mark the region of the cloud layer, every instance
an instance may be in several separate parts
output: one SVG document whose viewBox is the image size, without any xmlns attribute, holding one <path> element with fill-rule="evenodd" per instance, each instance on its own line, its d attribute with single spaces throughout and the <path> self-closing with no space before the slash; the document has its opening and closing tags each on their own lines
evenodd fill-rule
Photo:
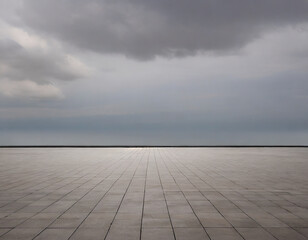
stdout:
<svg viewBox="0 0 308 240">
<path fill-rule="evenodd" d="M 43 83 L 47 81 L 58 80 L 72 80 L 80 78 L 83 75 L 70 59 L 69 56 L 62 55 L 41 49 L 27 49 L 22 46 L 16 42 L 10 39 L 0 39 L 0 69 L 1 78 L 5 78 L 13 80 L 23 80 L 27 79 L 32 81 L 39 82 Z"/>
<path fill-rule="evenodd" d="M 68 44 L 72 44 L 80 48 L 102 53 L 122 54 L 131 57 L 141 59 L 150 59 L 156 56 L 181 56 L 192 55 L 198 52 L 214 52 L 218 53 L 237 50 L 255 39 L 260 37 L 266 32 L 285 25 L 301 23 L 308 20 L 308 2 L 304 0 L 269 0 L 250 1 L 238 0 L 234 1 L 210 0 L 155 0 L 91 0 L 87 1 L 77 0 L 58 1 L 44 0 L 29 0 L 23 2 L 19 9 L 21 22 L 27 26 L 48 35 L 64 41 Z"/>
<path fill-rule="evenodd" d="M 75 80 L 86 76 L 87 72 L 87 68 L 73 56 L 64 53 L 59 49 L 38 36 L 29 34 L 21 29 L 10 26 L 0 22 L 0 92 L 5 96 L 16 97 L 51 98 L 56 98 L 63 97 L 61 91 L 49 83 L 56 81 L 66 81 Z"/>
<path fill-rule="evenodd" d="M 27 99 L 27 98 L 36 99 L 60 99 L 64 97 L 64 96 L 60 89 L 59 89 L 55 86 L 51 84 L 39 84 L 35 82 L 27 80 L 17 81 L 4 80 L 0 80 L 0 93 L 1 93 L 5 96 L 12 98 Z"/>
<path fill-rule="evenodd" d="M 0 0 L 0 144 L 189 144 L 308 144 L 308 83 L 308 0 L 236 0 L 232 1 L 210 0 L 69 0 L 62 1 L 41 0 Z"/>
</svg>

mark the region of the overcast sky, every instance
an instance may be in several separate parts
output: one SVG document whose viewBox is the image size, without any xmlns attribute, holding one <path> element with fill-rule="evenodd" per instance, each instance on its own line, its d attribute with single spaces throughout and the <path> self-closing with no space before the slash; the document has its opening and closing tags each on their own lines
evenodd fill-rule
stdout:
<svg viewBox="0 0 308 240">
<path fill-rule="evenodd" d="M 308 0 L 302 0 L 154 0 L 67 0 L 63 1 L 45 0 L 0 0 L 0 145 L 87 144 L 105 145 L 112 144 L 171 145 L 184 144 L 188 145 L 285 144 L 308 144 Z"/>
</svg>

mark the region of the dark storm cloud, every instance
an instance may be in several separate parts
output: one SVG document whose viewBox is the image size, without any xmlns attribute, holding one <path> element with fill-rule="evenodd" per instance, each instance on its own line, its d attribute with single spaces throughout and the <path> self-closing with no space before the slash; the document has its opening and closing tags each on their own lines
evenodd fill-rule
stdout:
<svg viewBox="0 0 308 240">
<path fill-rule="evenodd" d="M 29 80 L 42 83 L 51 80 L 71 80 L 76 79 L 82 77 L 80 73 L 70 66 L 69 59 L 64 56 L 65 55 L 50 52 L 50 51 L 27 49 L 22 46 L 13 40 L 9 39 L 0 39 L 0 79 L 19 80 Z"/>
<path fill-rule="evenodd" d="M 127 56 L 142 59 L 148 59 L 158 56 L 179 56 L 192 55 L 198 52 L 211 52 L 232 51 L 240 48 L 269 30 L 289 24 L 297 24 L 308 20 L 308 0 L 234 0 L 230 1 L 214 0 L 87 0 L 78 0 L 56 1 L 50 0 L 26 0 L 18 10 L 21 21 L 29 27 L 84 49 L 104 53 L 110 53 L 123 54 Z"/>
</svg>

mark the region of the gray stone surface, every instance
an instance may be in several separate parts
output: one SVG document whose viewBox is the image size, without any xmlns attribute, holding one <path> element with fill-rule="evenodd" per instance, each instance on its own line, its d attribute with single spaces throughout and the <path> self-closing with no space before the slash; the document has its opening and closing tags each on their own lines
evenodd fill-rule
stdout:
<svg viewBox="0 0 308 240">
<path fill-rule="evenodd" d="M 14 149 L 2 148 L 0 152 L 0 239 L 160 239 L 209 239 L 216 240 L 230 239 L 263 240 L 308 239 L 308 148 L 100 148 L 32 148 L 27 149 L 19 148 Z"/>
</svg>

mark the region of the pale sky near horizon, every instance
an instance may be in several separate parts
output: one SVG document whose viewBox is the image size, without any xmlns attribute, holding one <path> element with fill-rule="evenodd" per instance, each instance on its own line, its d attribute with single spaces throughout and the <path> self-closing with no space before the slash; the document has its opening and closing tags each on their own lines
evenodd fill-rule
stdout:
<svg viewBox="0 0 308 240">
<path fill-rule="evenodd" d="M 59 145 L 63 144 L 100 145 L 134 144 L 149 145 L 192 145 L 281 144 L 308 145 L 308 0 L 236 0 L 232 1 L 214 0 L 71 0 L 62 1 L 42 0 L 0 0 L 0 145 Z"/>
</svg>

